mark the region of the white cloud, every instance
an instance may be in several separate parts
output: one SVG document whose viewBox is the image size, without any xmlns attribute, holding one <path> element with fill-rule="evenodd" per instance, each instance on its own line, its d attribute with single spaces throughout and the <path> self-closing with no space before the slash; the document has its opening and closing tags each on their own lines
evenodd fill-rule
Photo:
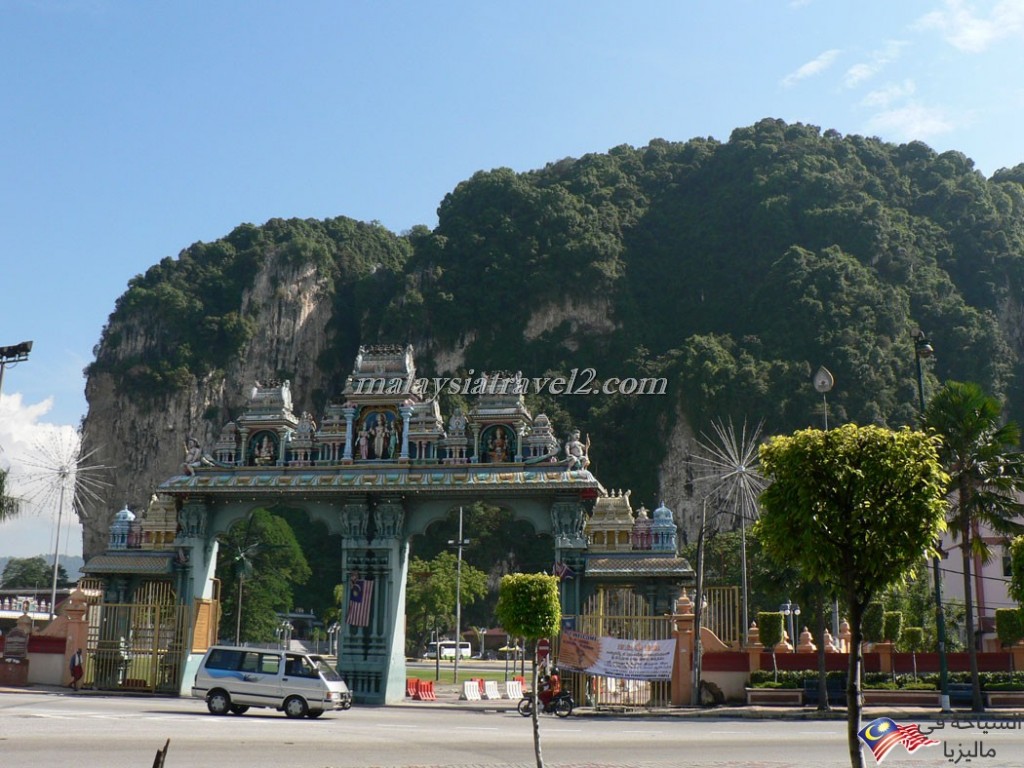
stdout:
<svg viewBox="0 0 1024 768">
<path fill-rule="evenodd" d="M 1024 38 L 1024 4 L 1019 0 L 1000 0 L 994 4 L 988 14 L 976 12 L 975 5 L 961 0 L 945 0 L 944 9 L 934 11 L 923 16 L 916 23 L 917 28 L 938 30 L 948 42 L 959 50 L 970 53 L 981 53 L 1000 40 L 1012 37 Z"/>
<path fill-rule="evenodd" d="M 895 103 L 904 99 L 914 94 L 916 87 L 913 80 L 908 79 L 900 83 L 890 83 L 882 88 L 871 91 L 863 97 L 860 104 L 866 107 L 887 109 Z"/>
<path fill-rule="evenodd" d="M 870 53 L 866 61 L 854 65 L 847 70 L 844 79 L 844 87 L 853 88 L 876 75 L 900 56 L 903 50 L 907 45 L 906 41 L 890 40 L 881 48 Z"/>
<path fill-rule="evenodd" d="M 0 556 L 32 556 L 53 552 L 58 505 L 52 501 L 51 494 L 39 493 L 40 470 L 30 462 L 37 462 L 40 446 L 77 445 L 78 436 L 74 426 L 49 423 L 42 420 L 53 407 L 52 397 L 33 404 L 24 403 L 20 393 L 0 396 L 0 466 L 9 471 L 7 491 L 10 495 L 24 499 L 20 513 L 14 518 L 0 524 Z M 61 532 L 61 554 L 81 555 L 82 529 L 71 509 L 70 501 L 66 499 Z"/>
<path fill-rule="evenodd" d="M 942 110 L 915 103 L 881 112 L 868 119 L 867 132 L 873 135 L 878 135 L 884 139 L 897 141 L 916 140 L 923 140 L 952 131 L 955 127 L 954 123 Z"/>
<path fill-rule="evenodd" d="M 826 70 L 832 65 L 841 52 L 839 49 L 831 49 L 824 52 L 811 61 L 806 63 L 793 72 L 786 76 L 780 83 L 785 87 L 791 87 L 801 80 L 817 75 Z"/>
</svg>

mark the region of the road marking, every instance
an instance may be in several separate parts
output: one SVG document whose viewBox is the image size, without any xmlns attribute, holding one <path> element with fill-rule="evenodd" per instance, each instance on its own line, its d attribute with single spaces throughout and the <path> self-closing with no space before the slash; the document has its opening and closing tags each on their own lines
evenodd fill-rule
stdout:
<svg viewBox="0 0 1024 768">
<path fill-rule="evenodd" d="M 618 733 L 628 733 L 648 735 L 659 735 L 662 731 L 646 730 L 619 730 Z"/>
</svg>

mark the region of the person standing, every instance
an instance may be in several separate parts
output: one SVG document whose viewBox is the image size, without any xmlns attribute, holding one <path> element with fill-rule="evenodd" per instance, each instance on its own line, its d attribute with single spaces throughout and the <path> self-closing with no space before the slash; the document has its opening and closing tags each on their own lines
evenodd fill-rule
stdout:
<svg viewBox="0 0 1024 768">
<path fill-rule="evenodd" d="M 69 667 L 72 679 L 71 686 L 75 691 L 79 691 L 80 683 L 84 673 L 82 651 L 80 647 L 70 658 Z"/>
</svg>

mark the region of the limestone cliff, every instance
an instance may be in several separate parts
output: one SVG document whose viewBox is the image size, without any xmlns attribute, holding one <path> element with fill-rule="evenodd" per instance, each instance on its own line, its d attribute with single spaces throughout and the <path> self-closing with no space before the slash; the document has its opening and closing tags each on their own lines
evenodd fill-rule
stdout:
<svg viewBox="0 0 1024 768">
<path fill-rule="evenodd" d="M 110 502 L 105 508 L 91 508 L 85 521 L 84 548 L 87 557 L 105 548 L 107 526 L 118 505 L 126 502 L 134 509 L 142 509 L 157 485 L 169 476 L 179 473 L 187 438 L 194 437 L 208 447 L 216 437 L 222 424 L 243 407 L 251 383 L 287 371 L 292 372 L 297 412 L 312 408 L 312 392 L 329 388 L 325 375 L 314 363 L 327 347 L 326 327 L 332 314 L 324 281 L 309 264 L 290 268 L 272 260 L 254 276 L 253 286 L 242 295 L 242 310 L 255 318 L 256 332 L 236 357 L 222 370 L 211 372 L 180 391 L 142 400 L 117 384 L 115 373 L 100 371 L 90 374 L 87 384 L 88 413 L 84 426 L 88 450 L 96 448 L 96 462 L 116 468 L 114 484 L 107 495 Z M 129 355 L 156 342 L 127 323 L 123 329 L 114 322 L 109 331 L 123 330 L 132 343 L 110 351 L 113 356 Z"/>
<path fill-rule="evenodd" d="M 254 381 L 290 379 L 295 409 L 319 416 L 331 397 L 340 392 L 360 344 L 413 343 L 420 372 L 427 376 L 501 370 L 542 378 L 592 368 L 597 385 L 629 378 L 664 381 L 664 394 L 639 396 L 617 388 L 584 396 L 531 392 L 528 407 L 547 414 L 559 439 L 575 426 L 592 438 L 591 467 L 606 487 L 631 488 L 637 505 L 673 507 L 684 530 L 693 533 L 693 444 L 716 421 L 759 423 L 768 435 L 821 424 L 821 399 L 812 386 L 812 372 L 826 364 L 838 382 L 829 397 L 830 420 L 898 426 L 913 423 L 918 411 L 912 332 L 923 328 L 936 351 L 923 370 L 928 392 L 945 380 L 974 381 L 1006 401 L 1010 418 L 1024 418 L 1021 352 L 1024 347 L 1024 174 L 1019 167 L 985 179 L 960 152 L 935 153 L 919 141 L 897 146 L 777 119 L 735 130 L 727 143 L 706 139 L 621 147 L 520 174 L 506 168 L 474 174 L 440 201 L 437 226 L 397 235 L 376 224 L 347 219 L 281 220 L 242 225 L 218 241 L 193 245 L 134 279 L 114 309 L 88 372 L 86 442 L 97 462 L 117 468 L 105 504 L 85 510 L 85 554 L 103 549 L 109 517 L 126 502 L 138 511 L 160 481 L 178 472 L 189 436 L 209 448 L 224 423 L 236 417 Z"/>
</svg>

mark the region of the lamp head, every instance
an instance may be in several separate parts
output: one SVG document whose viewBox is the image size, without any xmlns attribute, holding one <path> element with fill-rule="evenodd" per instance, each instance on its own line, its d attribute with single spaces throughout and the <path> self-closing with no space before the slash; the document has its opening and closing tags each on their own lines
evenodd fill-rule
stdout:
<svg viewBox="0 0 1024 768">
<path fill-rule="evenodd" d="M 915 344 L 915 354 L 921 358 L 930 358 L 934 353 L 934 349 L 929 342 L 925 333 L 921 329 L 917 329 L 911 334 Z"/>
<path fill-rule="evenodd" d="M 31 350 L 33 345 L 33 341 L 24 341 L 15 345 L 0 347 L 0 360 L 17 362 L 26 361 Z"/>
</svg>

